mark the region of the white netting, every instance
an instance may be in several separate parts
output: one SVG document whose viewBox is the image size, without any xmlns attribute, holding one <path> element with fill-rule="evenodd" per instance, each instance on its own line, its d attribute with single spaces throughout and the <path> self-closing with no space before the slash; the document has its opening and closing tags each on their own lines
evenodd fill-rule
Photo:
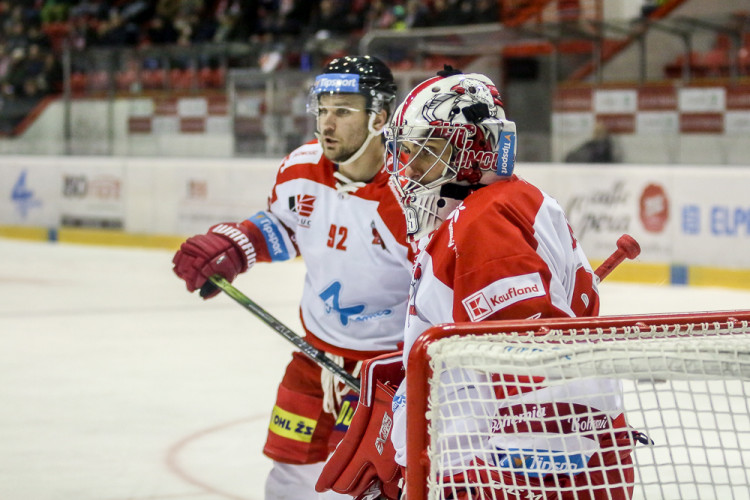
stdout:
<svg viewBox="0 0 750 500">
<path fill-rule="evenodd" d="M 544 334 L 494 334 L 444 337 L 429 344 L 427 352 L 433 374 L 429 386 L 426 421 L 429 437 L 429 498 L 451 498 L 463 489 L 471 488 L 476 498 L 498 499 L 503 498 L 629 498 L 630 487 L 636 499 L 750 499 L 750 336 L 746 322 L 724 324 L 712 323 L 563 331 L 557 330 Z"/>
</svg>

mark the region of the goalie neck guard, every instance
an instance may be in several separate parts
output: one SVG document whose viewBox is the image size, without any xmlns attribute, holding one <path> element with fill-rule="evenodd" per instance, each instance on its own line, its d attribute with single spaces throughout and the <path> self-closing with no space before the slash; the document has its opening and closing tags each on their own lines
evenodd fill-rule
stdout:
<svg viewBox="0 0 750 500">
<path fill-rule="evenodd" d="M 407 221 L 407 232 L 410 240 L 416 240 L 434 231 L 459 203 L 473 191 L 483 186 L 512 176 L 516 151 L 516 128 L 514 122 L 506 120 L 502 102 L 496 87 L 487 76 L 475 73 L 465 74 L 449 69 L 415 87 L 398 108 L 385 132 L 390 158 L 387 167 L 401 198 Z"/>
</svg>

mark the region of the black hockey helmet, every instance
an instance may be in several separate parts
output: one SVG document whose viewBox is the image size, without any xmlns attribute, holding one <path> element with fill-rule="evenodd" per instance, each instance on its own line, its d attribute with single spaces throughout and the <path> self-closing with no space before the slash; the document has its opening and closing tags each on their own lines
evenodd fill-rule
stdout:
<svg viewBox="0 0 750 500">
<path fill-rule="evenodd" d="M 376 113 L 385 109 L 390 117 L 393 110 L 397 89 L 392 73 L 388 67 L 379 59 L 373 56 L 344 56 L 333 60 L 327 64 L 321 74 L 316 77 L 314 85 L 311 89 L 308 109 L 316 115 L 318 98 L 321 94 L 354 93 L 363 95 L 366 99 L 367 109 Z"/>
</svg>

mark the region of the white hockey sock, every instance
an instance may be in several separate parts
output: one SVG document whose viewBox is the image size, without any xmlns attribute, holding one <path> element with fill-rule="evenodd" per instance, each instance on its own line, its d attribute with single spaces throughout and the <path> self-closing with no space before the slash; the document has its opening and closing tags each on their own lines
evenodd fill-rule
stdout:
<svg viewBox="0 0 750 500">
<path fill-rule="evenodd" d="M 331 491 L 324 493 L 316 493 L 315 485 L 324 465 L 323 462 L 314 464 L 298 465 L 287 464 L 274 461 L 272 469 L 267 478 L 265 489 L 265 500 L 332 500 L 336 499 L 343 500 L 352 500 L 351 496 L 339 494 Z"/>
</svg>

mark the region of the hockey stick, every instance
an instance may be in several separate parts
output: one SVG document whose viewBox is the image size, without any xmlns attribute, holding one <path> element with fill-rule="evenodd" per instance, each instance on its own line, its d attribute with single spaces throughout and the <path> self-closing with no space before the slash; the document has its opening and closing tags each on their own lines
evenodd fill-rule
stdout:
<svg viewBox="0 0 750 500">
<path fill-rule="evenodd" d="M 351 389 L 359 393 L 360 389 L 359 379 L 354 377 L 325 355 L 323 351 L 318 350 L 272 315 L 240 291 L 224 278 L 219 275 L 213 275 L 208 280 L 270 327 L 290 342 L 306 355 L 320 366 L 330 371 Z"/>
<path fill-rule="evenodd" d="M 356 392 L 360 392 L 360 384 L 358 380 L 335 363 L 321 351 L 314 347 L 240 291 L 224 278 L 217 274 L 209 278 L 210 283 L 204 285 L 205 290 L 210 290 L 211 286 L 216 286 L 295 346 L 312 360 L 338 377 L 350 388 Z M 640 245 L 630 236 L 626 234 L 617 239 L 617 250 L 598 267 L 595 272 L 600 281 L 610 274 L 625 258 L 634 259 L 640 252 Z"/>
<path fill-rule="evenodd" d="M 594 271 L 600 281 L 610 274 L 625 258 L 633 259 L 639 255 L 641 250 L 639 245 L 635 239 L 629 235 L 623 234 L 617 241 L 617 249 Z"/>
</svg>

